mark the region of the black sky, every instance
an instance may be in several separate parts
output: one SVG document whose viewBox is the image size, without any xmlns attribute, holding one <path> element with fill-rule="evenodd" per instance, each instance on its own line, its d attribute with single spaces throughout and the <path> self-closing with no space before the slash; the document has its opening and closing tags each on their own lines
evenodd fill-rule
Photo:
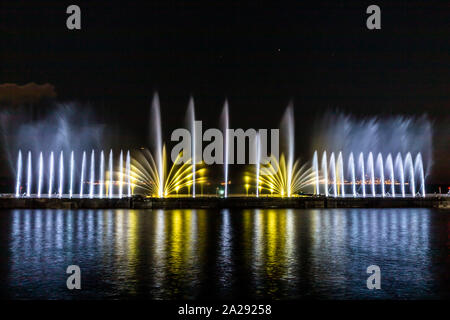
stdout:
<svg viewBox="0 0 450 320">
<path fill-rule="evenodd" d="M 270 128 L 277 127 L 283 111 L 290 100 L 294 102 L 297 136 L 297 150 L 304 157 L 309 157 L 312 124 L 324 111 L 337 109 L 359 115 L 416 114 L 428 113 L 435 123 L 435 144 L 438 151 L 436 172 L 450 180 L 448 171 L 450 78 L 450 6 L 443 1 L 294 1 L 290 2 L 234 1 L 104 1 L 4 1 L 0 5 L 0 83 L 49 83 L 55 86 L 59 101 L 76 101 L 90 104 L 96 111 L 97 120 L 109 124 L 124 137 L 122 143 L 144 144 L 148 128 L 148 111 L 153 91 L 158 90 L 161 99 L 163 120 L 166 134 L 176 127 L 182 126 L 189 96 L 194 95 L 198 117 L 209 126 L 217 126 L 224 99 L 229 99 L 232 127 L 251 127 Z M 82 12 L 82 31 L 69 31 L 66 27 L 66 7 L 71 4 L 80 5 Z M 366 28 L 366 7 L 371 4 L 380 5 L 382 14 L 382 30 L 371 31 Z"/>
</svg>

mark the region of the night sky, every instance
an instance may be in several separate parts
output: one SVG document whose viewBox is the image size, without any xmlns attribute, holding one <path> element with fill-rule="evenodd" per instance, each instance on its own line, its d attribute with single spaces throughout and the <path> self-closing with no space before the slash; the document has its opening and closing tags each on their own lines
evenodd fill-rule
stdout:
<svg viewBox="0 0 450 320">
<path fill-rule="evenodd" d="M 436 183 L 450 183 L 449 157 L 450 153 L 449 113 L 450 107 L 450 7 L 443 1 L 313 1 L 274 2 L 250 1 L 135 1 L 4 1 L 0 5 L 0 84 L 48 83 L 54 86 L 58 102 L 74 101 L 95 110 L 95 120 L 108 126 L 115 137 L 114 143 L 120 146 L 137 146 L 146 143 L 148 134 L 148 114 L 153 92 L 158 91 L 160 96 L 164 131 L 167 140 L 172 130 L 183 125 L 189 95 L 195 98 L 197 118 L 204 121 L 206 127 L 218 127 L 220 114 L 225 98 L 229 100 L 231 128 L 276 128 L 286 106 L 292 100 L 296 119 L 296 147 L 298 156 L 310 158 L 312 125 L 327 110 L 338 110 L 359 116 L 400 114 L 415 115 L 427 113 L 434 123 L 434 165 L 430 180 Z M 74 3 L 82 7 L 81 31 L 69 31 L 66 27 L 66 7 Z M 371 31 L 366 28 L 366 7 L 371 4 L 380 5 L 382 14 L 382 29 Z"/>
</svg>

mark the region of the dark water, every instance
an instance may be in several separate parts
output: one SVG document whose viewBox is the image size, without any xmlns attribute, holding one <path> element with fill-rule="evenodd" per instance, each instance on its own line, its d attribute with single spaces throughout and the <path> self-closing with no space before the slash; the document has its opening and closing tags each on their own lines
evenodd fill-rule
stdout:
<svg viewBox="0 0 450 320">
<path fill-rule="evenodd" d="M 449 297 L 448 276 L 450 268 L 449 243 L 450 214 L 444 211 L 424 209 L 370 209 L 270 210 L 153 210 L 16 210 L 0 212 L 0 266 L 1 298 L 39 299 L 80 298 L 95 299 L 114 298 L 189 299 L 226 299 L 253 298 L 288 299 L 311 298 L 334 299 L 421 299 Z M 67 290 L 66 285 L 66 267 L 73 264 L 81 267 L 81 290 Z M 378 265 L 381 269 L 381 290 L 368 290 L 366 286 L 367 275 L 366 270 L 369 265 Z"/>
</svg>

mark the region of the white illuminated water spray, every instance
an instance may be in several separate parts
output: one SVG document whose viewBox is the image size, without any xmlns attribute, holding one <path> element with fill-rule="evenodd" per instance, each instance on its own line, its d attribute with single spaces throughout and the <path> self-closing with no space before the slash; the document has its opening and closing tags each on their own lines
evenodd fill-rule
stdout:
<svg viewBox="0 0 450 320">
<path fill-rule="evenodd" d="M 315 194 L 318 195 L 320 194 L 320 187 L 319 172 L 318 157 L 317 150 L 315 150 L 313 156 L 313 169 L 315 177 Z"/>
<path fill-rule="evenodd" d="M 123 152 L 121 149 L 119 159 L 119 198 L 122 198 L 123 196 Z"/>
<path fill-rule="evenodd" d="M 70 177 L 69 194 L 69 198 L 72 198 L 73 194 L 73 183 L 74 165 L 74 153 L 72 149 L 71 153 L 70 162 Z"/>
<path fill-rule="evenodd" d="M 392 197 L 395 197 L 395 179 L 394 168 L 393 164 L 392 155 L 389 153 L 386 159 L 386 165 L 390 175 L 389 177 L 391 185 L 391 193 Z"/>
<path fill-rule="evenodd" d="M 30 197 L 31 193 L 32 175 L 32 160 L 31 151 L 28 151 L 28 155 L 27 172 L 27 197 Z"/>
<path fill-rule="evenodd" d="M 22 170 L 22 153 L 20 149 L 18 153 L 17 164 L 16 183 L 16 197 L 19 197 L 20 193 L 21 180 Z"/>
<path fill-rule="evenodd" d="M 384 171 L 384 167 L 383 158 L 381 153 L 378 153 L 377 160 L 377 165 L 380 181 L 381 189 L 381 193 L 382 197 L 385 197 L 385 182 Z"/>
<path fill-rule="evenodd" d="M 39 159 L 38 177 L 38 188 L 37 197 L 40 198 L 41 198 L 43 177 L 43 165 L 44 167 L 43 160 L 43 154 L 44 153 L 40 152 Z"/>
<path fill-rule="evenodd" d="M 113 181 L 114 177 L 113 166 L 113 152 L 111 148 L 109 155 L 109 165 L 108 163 L 109 171 L 109 178 L 108 197 L 111 198 L 112 198 L 113 194 Z"/>
<path fill-rule="evenodd" d="M 80 193 L 79 197 L 82 198 L 83 198 L 84 192 L 84 182 L 85 174 L 86 168 L 85 170 L 86 164 L 86 153 L 87 152 L 83 151 L 82 160 L 81 172 L 80 183 Z"/>
<path fill-rule="evenodd" d="M 188 110 L 188 116 L 190 124 L 191 138 L 191 143 L 192 173 L 192 197 L 195 198 L 196 194 L 196 140 L 195 119 L 195 110 L 194 101 L 192 97 L 191 97 L 189 101 Z"/>
<path fill-rule="evenodd" d="M 126 157 L 126 168 L 127 186 L 127 193 L 128 197 L 131 197 L 131 180 L 130 163 L 130 153 L 128 149 Z"/>
<path fill-rule="evenodd" d="M 345 187 L 344 174 L 343 159 L 342 152 L 339 152 L 338 157 L 337 163 L 338 163 L 337 167 L 340 184 L 341 196 L 344 197 L 345 197 Z"/>
<path fill-rule="evenodd" d="M 227 198 L 228 194 L 228 166 L 229 158 L 228 160 L 229 150 L 228 132 L 229 126 L 229 116 L 228 103 L 229 102 L 225 101 L 221 117 L 222 125 L 223 123 L 224 139 L 224 172 L 224 197 Z"/>
<path fill-rule="evenodd" d="M 94 194 L 94 190 L 95 174 L 95 152 L 93 149 L 91 153 L 90 173 L 90 181 L 89 194 L 89 198 L 93 198 Z"/>
<path fill-rule="evenodd" d="M 63 194 L 64 176 L 64 164 L 63 155 L 63 151 L 60 152 L 59 167 L 59 188 L 58 197 L 61 198 Z"/>
<path fill-rule="evenodd" d="M 50 155 L 49 166 L 49 186 L 48 197 L 51 198 L 52 196 L 53 190 L 54 172 L 54 155 L 53 150 Z"/>
<path fill-rule="evenodd" d="M 104 153 L 102 149 L 100 156 L 100 183 L 99 198 L 103 198 L 104 192 Z"/>
<path fill-rule="evenodd" d="M 324 186 L 325 196 L 329 197 L 327 196 L 329 195 L 328 190 L 328 170 L 327 155 L 326 151 L 324 151 L 322 156 L 321 167 L 322 165 L 322 170 L 324 181 Z"/>
<path fill-rule="evenodd" d="M 355 168 L 355 164 L 353 152 L 351 152 L 349 158 L 349 162 L 348 166 L 350 170 L 351 175 L 352 187 L 352 191 L 353 197 L 356 197 L 356 181 Z"/>
<path fill-rule="evenodd" d="M 330 177 L 333 181 L 333 191 L 334 197 L 337 197 L 337 189 L 336 165 L 334 152 L 332 152 L 330 158 Z"/>
<path fill-rule="evenodd" d="M 370 175 L 371 185 L 372 196 L 375 197 L 376 194 L 375 189 L 375 182 L 374 163 L 373 156 L 372 152 L 369 152 L 367 163 L 368 169 L 370 171 Z"/>
<path fill-rule="evenodd" d="M 359 160 L 358 161 L 360 169 L 361 175 L 361 184 L 363 197 L 366 197 L 366 194 L 365 171 L 364 154 L 361 152 L 359 156 Z"/>
</svg>

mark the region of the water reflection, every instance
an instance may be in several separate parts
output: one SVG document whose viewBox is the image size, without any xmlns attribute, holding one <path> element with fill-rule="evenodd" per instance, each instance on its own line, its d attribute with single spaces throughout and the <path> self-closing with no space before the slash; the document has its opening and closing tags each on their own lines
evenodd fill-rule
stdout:
<svg viewBox="0 0 450 320">
<path fill-rule="evenodd" d="M 448 215 L 441 212 L 424 209 L 371 209 L 275 210 L 269 209 L 236 211 L 176 210 L 14 210 L 1 213 L 8 215 L 7 242 L 8 271 L 6 289 L 7 297 L 32 298 L 100 298 L 145 297 L 157 299 L 234 298 L 240 297 L 259 298 L 292 299 L 306 297 L 333 298 L 413 298 L 446 297 L 448 292 L 444 285 L 449 263 L 446 256 Z M 72 264 L 80 265 L 82 272 L 82 291 L 69 292 L 65 287 L 66 276 L 65 269 Z M 380 265 L 382 272 L 382 290 L 375 292 L 365 289 L 366 267 L 372 264 Z"/>
</svg>

